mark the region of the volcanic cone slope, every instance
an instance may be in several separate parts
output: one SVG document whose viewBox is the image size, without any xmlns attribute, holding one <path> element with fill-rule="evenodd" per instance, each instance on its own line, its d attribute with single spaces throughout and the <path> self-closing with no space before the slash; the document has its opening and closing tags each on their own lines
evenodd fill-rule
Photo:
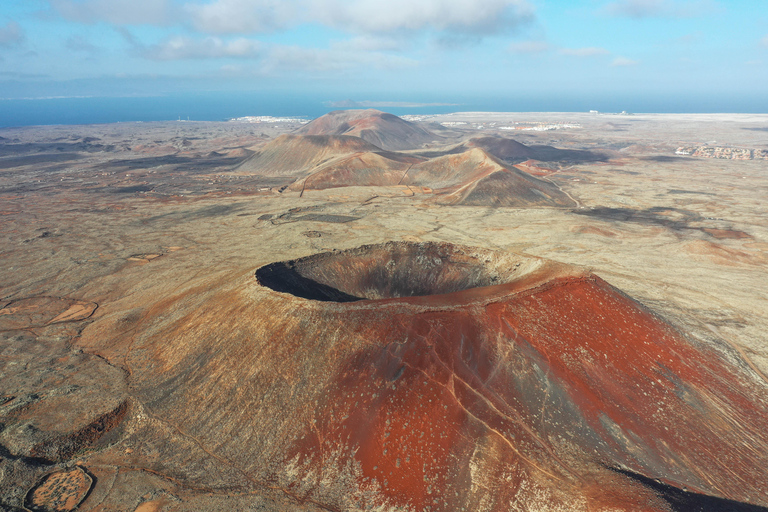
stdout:
<svg viewBox="0 0 768 512">
<path fill-rule="evenodd" d="M 695 343 L 638 303 L 595 275 L 568 266 L 526 256 L 446 244 L 393 242 L 265 265 L 256 272 L 257 279 L 224 281 L 188 291 L 155 307 L 157 321 L 133 337 L 125 357 L 135 392 L 151 416 L 161 418 L 257 485 L 282 490 L 299 501 L 317 503 L 330 510 L 538 510 L 561 511 L 630 510 L 757 510 L 768 504 L 768 446 L 768 396 L 765 382 L 723 345 Z M 189 454 L 166 451 L 151 469 L 172 474 L 173 465 L 189 464 Z M 211 472 L 187 472 L 191 485 L 210 485 Z"/>
<path fill-rule="evenodd" d="M 354 153 L 380 151 L 380 149 L 357 137 L 343 136 L 328 136 L 320 135 L 300 136 L 283 134 L 268 143 L 238 166 L 237 171 L 272 176 L 287 176 L 291 177 L 302 176 L 315 167 L 337 158 L 344 157 Z"/>
<path fill-rule="evenodd" d="M 335 159 L 314 169 L 310 175 L 304 179 L 297 180 L 290 189 L 320 190 L 330 188 L 354 186 L 391 186 L 399 184 L 411 166 L 422 161 L 421 158 L 405 155 L 400 153 L 381 151 L 377 152 L 358 152 L 345 157 Z"/>
</svg>

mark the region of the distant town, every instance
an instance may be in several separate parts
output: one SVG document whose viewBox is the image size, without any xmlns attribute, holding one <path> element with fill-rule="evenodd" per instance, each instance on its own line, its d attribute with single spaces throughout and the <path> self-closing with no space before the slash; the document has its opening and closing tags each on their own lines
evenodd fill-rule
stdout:
<svg viewBox="0 0 768 512">
<path fill-rule="evenodd" d="M 309 120 L 303 117 L 284 117 L 262 116 L 246 116 L 229 119 L 229 121 L 234 122 L 259 123 L 292 123 L 307 124 Z"/>
<path fill-rule="evenodd" d="M 516 122 L 509 125 L 498 126 L 498 123 L 493 122 L 487 123 L 470 123 L 463 121 L 447 121 L 439 123 L 443 126 L 451 128 L 466 127 L 477 129 L 495 128 L 502 130 L 542 131 L 558 130 L 563 129 L 574 129 L 581 128 L 581 124 L 560 122 L 558 123 L 532 122 Z"/>
<path fill-rule="evenodd" d="M 750 149 L 726 147 L 706 146 L 684 146 L 678 148 L 675 153 L 679 155 L 709 158 L 736 160 L 768 160 L 768 150 L 758 149 Z"/>
</svg>

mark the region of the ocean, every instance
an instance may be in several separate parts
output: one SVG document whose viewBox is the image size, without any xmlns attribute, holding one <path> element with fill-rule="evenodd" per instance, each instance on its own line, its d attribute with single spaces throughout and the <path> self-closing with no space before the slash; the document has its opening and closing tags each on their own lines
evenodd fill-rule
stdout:
<svg viewBox="0 0 768 512">
<path fill-rule="evenodd" d="M 314 118 L 337 108 L 355 106 L 350 101 L 335 103 L 319 96 L 220 92 L 215 93 L 133 97 L 79 97 L 28 99 L 0 99 L 0 127 L 66 124 L 98 124 L 103 123 L 169 121 L 181 119 L 196 121 L 221 121 L 244 116 L 292 116 Z M 768 113 L 768 97 L 758 99 L 740 96 L 698 97 L 694 95 L 674 98 L 666 96 L 642 97 L 627 95 L 623 97 L 568 97 L 560 95 L 542 95 L 538 97 L 488 97 L 408 98 L 404 100 L 375 97 L 362 104 L 359 108 L 374 107 L 397 115 L 412 114 L 440 114 L 465 111 L 518 112 L 585 112 L 591 110 L 606 112 L 663 113 Z M 384 105 L 372 100 L 386 100 Z"/>
</svg>

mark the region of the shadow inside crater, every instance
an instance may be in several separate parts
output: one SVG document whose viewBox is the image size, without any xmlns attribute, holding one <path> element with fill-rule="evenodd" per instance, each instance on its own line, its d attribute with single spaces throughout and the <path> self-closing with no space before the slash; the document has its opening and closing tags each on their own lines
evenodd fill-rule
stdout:
<svg viewBox="0 0 768 512">
<path fill-rule="evenodd" d="M 342 302 L 442 295 L 501 284 L 514 280 L 539 263 L 527 258 L 505 261 L 482 250 L 472 249 L 445 243 L 420 243 L 391 242 L 383 244 L 362 246 L 355 249 L 317 254 L 295 260 L 271 263 L 258 269 L 255 274 L 259 283 L 273 290 L 312 300 Z"/>
<path fill-rule="evenodd" d="M 255 273 L 257 279 L 260 284 L 278 292 L 287 293 L 301 298 L 313 300 L 333 302 L 350 302 L 362 300 L 364 298 L 351 295 L 330 286 L 315 281 L 304 276 L 289 262 L 276 262 L 260 268 Z"/>
<path fill-rule="evenodd" d="M 692 492 L 678 488 L 627 470 L 610 468 L 615 471 L 641 483 L 654 491 L 669 504 L 674 512 L 768 512 L 768 508 L 747 503 Z"/>
</svg>

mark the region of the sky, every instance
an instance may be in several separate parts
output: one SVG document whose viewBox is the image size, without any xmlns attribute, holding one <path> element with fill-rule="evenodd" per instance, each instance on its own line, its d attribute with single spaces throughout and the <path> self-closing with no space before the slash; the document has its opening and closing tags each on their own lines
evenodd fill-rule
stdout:
<svg viewBox="0 0 768 512">
<path fill-rule="evenodd" d="M 728 97 L 768 106 L 768 4 L 764 0 L 219 0 L 0 0 L 0 99 L 63 97 L 121 97 L 213 92 L 312 94 L 338 105 L 417 105 L 456 101 L 469 97 L 629 97 L 707 99 Z"/>
</svg>

